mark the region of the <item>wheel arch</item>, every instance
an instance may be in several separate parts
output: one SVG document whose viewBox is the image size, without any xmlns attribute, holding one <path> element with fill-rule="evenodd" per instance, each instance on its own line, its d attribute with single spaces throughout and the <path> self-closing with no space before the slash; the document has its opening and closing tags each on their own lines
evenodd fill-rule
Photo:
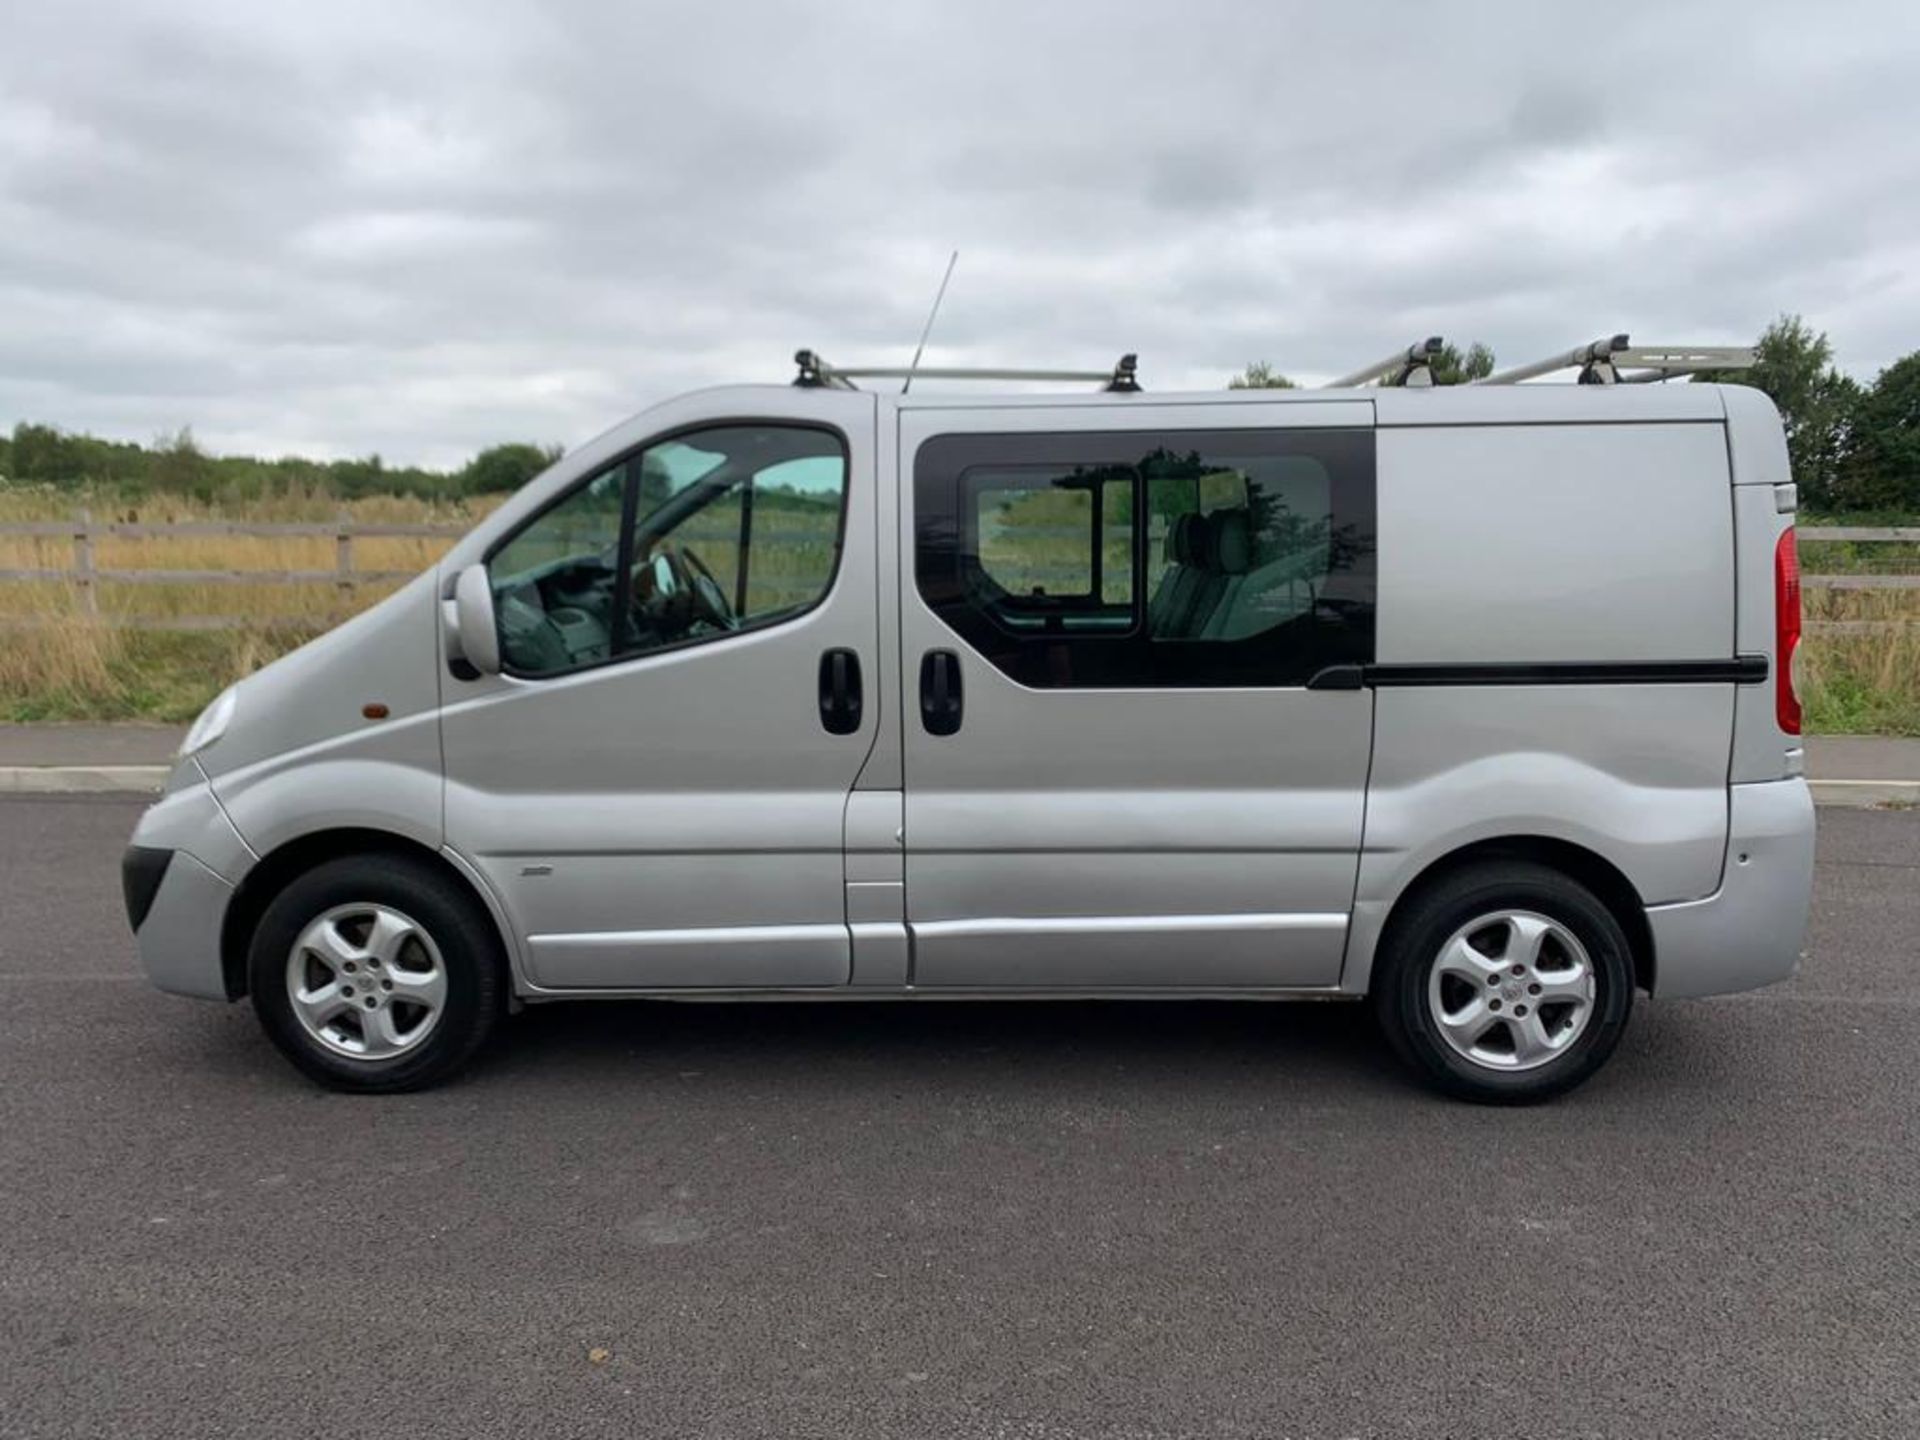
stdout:
<svg viewBox="0 0 1920 1440">
<path fill-rule="evenodd" d="M 1620 924 L 1631 949 L 1636 987 L 1651 991 L 1655 976 L 1655 947 L 1644 900 L 1626 874 L 1605 856 L 1573 841 L 1540 835 L 1514 834 L 1476 840 L 1440 855 L 1424 866 L 1396 895 L 1373 931 L 1364 958 L 1366 972 L 1360 979 L 1370 979 L 1373 957 L 1417 896 L 1465 868 L 1491 860 L 1530 861 L 1566 874 L 1592 891 Z"/>
<path fill-rule="evenodd" d="M 303 834 L 287 841 L 265 855 L 244 876 L 226 907 L 220 942 L 223 981 L 229 999 L 237 1000 L 248 994 L 248 950 L 259 921 L 272 901 L 297 877 L 330 860 L 346 857 L 386 854 L 414 859 L 451 879 L 463 891 L 470 894 L 499 936 L 503 955 L 513 956 L 512 938 L 502 931 L 500 917 L 490 898 L 480 890 L 470 872 L 431 847 L 392 831 L 366 827 L 336 827 Z"/>
</svg>

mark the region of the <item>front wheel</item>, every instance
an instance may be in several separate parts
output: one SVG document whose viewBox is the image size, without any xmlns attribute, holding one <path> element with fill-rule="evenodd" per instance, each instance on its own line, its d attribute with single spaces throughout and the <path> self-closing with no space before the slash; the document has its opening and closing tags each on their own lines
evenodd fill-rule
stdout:
<svg viewBox="0 0 1920 1440">
<path fill-rule="evenodd" d="M 1414 896 L 1383 937 L 1373 992 L 1374 1010 L 1390 1043 L 1402 1059 L 1438 1089 L 1458 1097 L 1488 1103 L 1530 1103 L 1562 1093 L 1583 1082 L 1605 1062 L 1620 1038 L 1632 1007 L 1634 974 L 1629 942 L 1611 911 L 1583 885 L 1547 866 L 1515 861 L 1483 864 L 1445 878 Z"/>
<path fill-rule="evenodd" d="M 297 878 L 265 909 L 249 951 L 250 991 L 257 1016 L 276 1046 L 306 1075 L 335 1089 L 390 1093 L 421 1088 L 449 1077 L 469 1060 L 489 1035 L 503 1005 L 503 965 L 499 942 L 489 919 L 463 887 L 433 867 L 405 856 L 352 856 L 326 862 Z"/>
</svg>

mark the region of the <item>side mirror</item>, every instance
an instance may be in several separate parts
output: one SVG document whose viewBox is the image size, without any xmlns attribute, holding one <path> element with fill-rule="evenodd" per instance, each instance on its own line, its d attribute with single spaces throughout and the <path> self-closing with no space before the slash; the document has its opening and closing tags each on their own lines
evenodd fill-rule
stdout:
<svg viewBox="0 0 1920 1440">
<path fill-rule="evenodd" d="M 498 674 L 501 668 L 498 632 L 489 577 L 485 564 L 473 564 L 461 570 L 456 581 L 453 604 L 456 635 L 462 657 L 476 670 L 484 674 Z"/>
</svg>

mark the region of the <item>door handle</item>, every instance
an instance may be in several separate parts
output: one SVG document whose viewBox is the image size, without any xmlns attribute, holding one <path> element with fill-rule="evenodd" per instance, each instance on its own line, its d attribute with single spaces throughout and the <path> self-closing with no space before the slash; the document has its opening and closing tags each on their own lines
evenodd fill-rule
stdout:
<svg viewBox="0 0 1920 1440">
<path fill-rule="evenodd" d="M 855 733 L 860 727 L 863 708 L 863 694 L 858 653 L 846 648 L 833 648 L 824 652 L 820 661 L 818 699 L 821 723 L 829 733 L 840 735 Z"/>
<path fill-rule="evenodd" d="M 923 655 L 920 676 L 920 705 L 924 729 L 933 736 L 953 735 L 960 728 L 963 711 L 961 674 L 957 654 L 947 650 L 932 650 Z"/>
</svg>

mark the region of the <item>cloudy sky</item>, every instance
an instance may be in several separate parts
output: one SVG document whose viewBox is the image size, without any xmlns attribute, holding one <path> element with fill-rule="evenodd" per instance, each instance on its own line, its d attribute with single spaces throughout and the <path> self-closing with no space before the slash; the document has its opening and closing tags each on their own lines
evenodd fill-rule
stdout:
<svg viewBox="0 0 1920 1440">
<path fill-rule="evenodd" d="M 1151 388 L 1213 387 L 1252 358 L 1320 379 L 1430 332 L 1485 341 L 1514 363 L 1622 328 L 1644 343 L 1738 343 L 1788 309 L 1831 333 L 1841 365 L 1864 378 L 1920 343 L 1920 5 L 1893 3 L 1330 4 L 796 3 L 708 0 L 706 4 L 179 0 L 156 6 L 12 0 L 0 51 L 0 426 L 24 418 L 140 440 L 189 424 L 209 448 L 452 463 L 496 439 L 576 443 L 655 399 L 718 380 L 786 380 L 797 345 L 837 358 L 905 362 L 950 249 L 962 254 L 929 358 L 945 362 L 1102 365 L 1131 348 Z"/>
</svg>

